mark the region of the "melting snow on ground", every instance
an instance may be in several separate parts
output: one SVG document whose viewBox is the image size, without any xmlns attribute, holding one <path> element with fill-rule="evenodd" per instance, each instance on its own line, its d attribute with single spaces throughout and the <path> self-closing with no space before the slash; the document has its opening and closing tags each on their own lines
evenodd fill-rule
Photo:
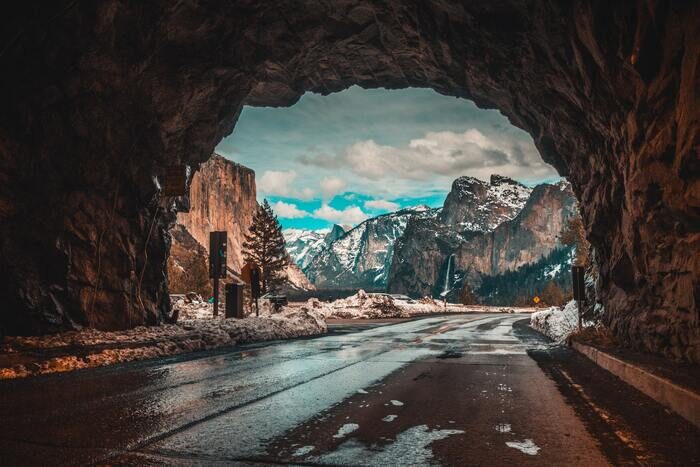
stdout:
<svg viewBox="0 0 700 467">
<path fill-rule="evenodd" d="M 315 449 L 315 446 L 309 445 L 298 448 L 291 456 L 296 457 L 303 456 L 309 453 Z"/>
<path fill-rule="evenodd" d="M 572 333 L 577 330 L 578 324 L 578 310 L 576 302 L 573 300 L 566 304 L 564 308 L 552 307 L 533 313 L 530 320 L 530 326 L 549 337 L 556 342 L 562 342 Z M 585 327 L 593 323 L 583 322 Z"/>
<path fill-rule="evenodd" d="M 310 299 L 301 305 L 291 305 L 290 308 L 297 307 L 303 310 L 311 310 L 331 319 L 370 319 L 393 318 L 404 318 L 423 315 L 441 313 L 488 312 L 533 312 L 534 308 L 493 307 L 476 305 L 444 304 L 444 302 L 425 297 L 421 299 L 408 301 L 408 300 L 396 298 L 388 294 L 370 293 L 360 290 L 356 294 L 344 299 L 340 299 L 330 302 L 323 302 L 315 298 Z"/>
<path fill-rule="evenodd" d="M 385 446 L 367 446 L 353 439 L 348 440 L 340 445 L 335 451 L 309 459 L 313 462 L 336 465 L 432 465 L 434 458 L 433 453 L 429 446 L 433 442 L 444 439 L 450 436 L 465 433 L 461 430 L 431 430 L 425 425 L 419 425 L 401 432 L 397 437 L 395 442 Z"/>
<path fill-rule="evenodd" d="M 260 341 L 283 339 L 326 333 L 327 328 L 324 318 L 311 310 L 287 309 L 278 314 L 240 319 L 187 319 L 174 324 L 155 326 L 140 326 L 129 330 L 108 332 L 91 329 L 71 331 L 53 335 L 29 337 L 7 337 L 1 351 L 11 354 L 32 356 L 30 363 L 18 363 L 8 367 L 0 367 L 0 379 L 22 377 L 39 374 L 62 372 L 123 362 L 173 355 L 182 353 Z M 199 306 L 208 310 L 190 310 L 182 316 L 212 316 L 212 306 L 203 302 Z"/>
<path fill-rule="evenodd" d="M 391 400 L 391 404 L 395 406 L 402 406 L 404 405 L 403 402 L 396 400 Z"/>
<path fill-rule="evenodd" d="M 531 455 L 537 455 L 540 449 L 533 441 L 532 439 L 527 439 L 523 441 L 506 442 L 507 446 L 518 450 L 526 454 Z"/>
<path fill-rule="evenodd" d="M 509 433 L 511 430 L 511 425 L 509 424 L 504 423 L 500 423 L 496 425 L 496 431 L 500 433 Z"/>
<path fill-rule="evenodd" d="M 343 438 L 349 434 L 359 429 L 359 425 L 354 423 L 349 423 L 344 425 L 343 425 L 333 437 L 336 438 Z"/>
<path fill-rule="evenodd" d="M 382 417 L 382 421 L 387 422 L 392 422 L 399 416 L 395 414 L 390 414 L 383 418 Z"/>
</svg>

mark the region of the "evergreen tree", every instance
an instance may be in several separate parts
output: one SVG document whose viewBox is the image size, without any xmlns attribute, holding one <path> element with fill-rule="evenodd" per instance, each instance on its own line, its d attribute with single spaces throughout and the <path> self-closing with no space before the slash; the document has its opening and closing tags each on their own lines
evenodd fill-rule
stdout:
<svg viewBox="0 0 700 467">
<path fill-rule="evenodd" d="M 245 240 L 243 244 L 243 255 L 246 261 L 257 265 L 260 270 L 261 292 L 266 293 L 276 288 L 286 281 L 285 270 L 289 257 L 285 248 L 285 242 L 280 225 L 267 200 L 263 200 L 263 204 L 259 204 L 248 232 L 245 236 Z"/>
</svg>

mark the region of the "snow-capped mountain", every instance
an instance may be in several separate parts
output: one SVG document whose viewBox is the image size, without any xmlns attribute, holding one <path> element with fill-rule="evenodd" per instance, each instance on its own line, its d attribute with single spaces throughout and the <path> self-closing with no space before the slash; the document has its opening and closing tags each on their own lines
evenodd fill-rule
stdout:
<svg viewBox="0 0 700 467">
<path fill-rule="evenodd" d="M 446 199 L 439 220 L 456 231 L 477 231 L 486 232 L 492 230 L 505 221 L 512 219 L 523 209 L 533 190 L 512 179 L 497 175 L 491 175 L 490 183 L 471 177 L 460 177 L 453 182 L 451 190 Z"/>
<path fill-rule="evenodd" d="M 414 217 L 426 218 L 437 216 L 438 210 L 421 205 L 368 219 L 343 235 L 317 254 L 303 270 L 310 280 L 319 288 L 348 288 L 385 289 L 387 281 L 388 273 L 393 259 L 394 246 L 398 238 L 402 235 L 409 220 Z"/>
<path fill-rule="evenodd" d="M 303 269 L 306 268 L 316 255 L 329 246 L 332 242 L 341 237 L 345 234 L 348 228 L 337 224 L 330 229 L 309 230 L 307 229 L 296 229 L 292 228 L 283 230 L 283 234 L 285 238 L 285 245 L 288 253 L 299 267 Z"/>
<path fill-rule="evenodd" d="M 393 293 L 405 293 L 416 296 L 446 296 L 455 302 L 465 291 L 489 303 L 502 304 L 516 296 L 525 295 L 541 290 L 547 282 L 554 280 L 562 286 L 570 286 L 568 268 L 562 261 L 569 261 L 569 252 L 559 243 L 559 233 L 575 211 L 576 201 L 568 183 L 543 184 L 531 189 L 503 177 L 492 176 L 490 184 L 475 179 L 463 177 L 455 181 L 439 216 L 433 219 L 413 219 L 396 245 L 394 259 L 389 275 L 388 290 Z M 514 281 L 501 280 L 505 275 Z"/>
</svg>

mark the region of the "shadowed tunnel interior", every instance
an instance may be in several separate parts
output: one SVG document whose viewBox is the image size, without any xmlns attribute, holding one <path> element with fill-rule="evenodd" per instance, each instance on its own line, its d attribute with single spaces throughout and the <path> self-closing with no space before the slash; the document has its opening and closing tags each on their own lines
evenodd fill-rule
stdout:
<svg viewBox="0 0 700 467">
<path fill-rule="evenodd" d="M 600 273 L 597 295 L 605 307 L 604 320 L 622 342 L 676 358 L 700 361 L 700 156 L 700 61 L 700 9 L 697 2 L 564 2 L 532 1 L 422 2 L 349 0 L 337 2 L 314 1 L 238 2 L 55 2 L 48 5 L 25 4 L 2 18 L 0 94 L 4 110 L 0 116 L 0 296 L 0 321 L 8 333 L 33 334 L 89 326 L 108 330 L 161 322 L 170 315 L 165 270 L 170 241 L 168 229 L 174 220 L 173 199 L 162 196 L 158 185 L 169 165 L 184 164 L 195 167 L 209 157 L 217 143 L 232 130 L 243 105 L 291 106 L 306 90 L 326 94 L 352 86 L 396 88 L 429 87 L 443 94 L 472 99 L 481 107 L 496 108 L 531 135 L 543 158 L 569 179 L 578 198 Z"/>
</svg>

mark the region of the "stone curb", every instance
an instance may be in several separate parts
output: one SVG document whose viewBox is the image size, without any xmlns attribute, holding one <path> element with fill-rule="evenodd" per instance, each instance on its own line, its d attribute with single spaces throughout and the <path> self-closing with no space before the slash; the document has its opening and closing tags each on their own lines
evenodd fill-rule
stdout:
<svg viewBox="0 0 700 467">
<path fill-rule="evenodd" d="M 624 361 L 618 358 L 590 346 L 573 341 L 572 347 L 598 365 L 621 379 L 664 406 L 672 410 L 696 426 L 700 428 L 700 394 L 675 384 L 668 380 L 653 374 L 644 369 Z"/>
</svg>

